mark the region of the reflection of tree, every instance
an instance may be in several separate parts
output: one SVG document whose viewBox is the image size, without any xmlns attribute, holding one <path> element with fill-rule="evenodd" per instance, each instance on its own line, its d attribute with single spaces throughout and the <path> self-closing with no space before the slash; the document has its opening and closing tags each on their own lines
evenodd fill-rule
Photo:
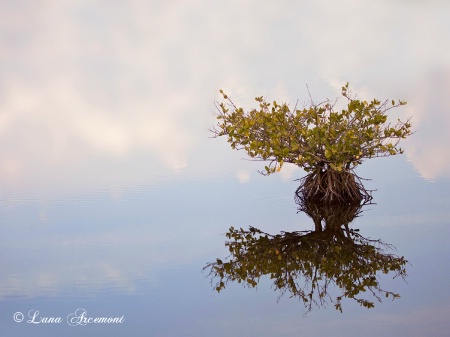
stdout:
<svg viewBox="0 0 450 337">
<path fill-rule="evenodd" d="M 346 297 L 356 300 L 360 305 L 369 308 L 374 306 L 374 302 L 360 296 L 366 291 L 380 301 L 382 296 L 394 298 L 400 297 L 396 293 L 384 290 L 380 287 L 377 273 L 394 273 L 394 277 L 400 276 L 405 279 L 406 273 L 405 266 L 407 261 L 402 257 L 386 253 L 392 246 L 379 240 L 373 240 L 363 237 L 355 230 L 349 229 L 348 224 L 360 213 L 361 205 L 336 205 L 327 207 L 312 203 L 305 204 L 298 200 L 301 209 L 315 221 L 315 231 L 282 232 L 273 236 L 253 227 L 248 230 L 231 228 L 226 235 L 229 240 L 226 244 L 231 254 L 225 261 L 218 259 L 204 267 L 217 282 L 215 289 L 219 292 L 224 289 L 229 281 L 235 281 L 254 288 L 262 276 L 268 276 L 273 282 L 274 288 L 289 293 L 303 302 L 308 310 L 312 309 L 313 305 L 324 306 L 329 302 L 333 303 L 336 309 L 342 311 L 341 300 Z M 330 285 L 334 285 L 341 292 L 336 296 L 331 295 Z"/>
</svg>

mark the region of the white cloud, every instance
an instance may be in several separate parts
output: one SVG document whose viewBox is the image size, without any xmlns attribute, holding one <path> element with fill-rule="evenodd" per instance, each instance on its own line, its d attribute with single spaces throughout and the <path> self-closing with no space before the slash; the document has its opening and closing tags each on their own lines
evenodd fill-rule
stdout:
<svg viewBox="0 0 450 337">
<path fill-rule="evenodd" d="M 424 178 L 431 179 L 450 178 L 450 161 L 448 145 L 450 141 L 450 68 L 444 68 L 438 67 L 434 71 L 430 71 L 426 77 L 419 83 L 415 91 L 415 104 L 412 109 L 414 116 L 415 127 L 417 131 L 411 138 L 407 145 L 408 155 L 414 166 Z"/>
<path fill-rule="evenodd" d="M 337 4 L 327 1 L 278 3 L 258 1 L 215 3 L 200 0 L 168 2 L 134 0 L 127 2 L 97 2 L 83 1 L 6 3 L 0 18 L 0 181 L 3 191 L 27 190 L 59 186 L 71 179 L 78 187 L 108 177 L 136 178 L 137 171 L 158 173 L 186 167 L 201 170 L 201 161 L 190 162 L 202 142 L 208 141 L 206 131 L 212 121 L 213 102 L 219 88 L 227 90 L 236 101 L 251 104 L 254 96 L 263 95 L 276 100 L 301 101 L 307 98 L 305 84 L 309 84 L 314 97 L 336 97 L 340 91 L 330 91 L 330 82 L 340 85 L 348 81 L 356 88 L 367 88 L 378 97 L 402 97 L 430 64 L 448 66 L 450 52 L 445 43 L 450 33 L 444 13 L 448 5 L 406 5 L 402 2 L 371 3 L 348 0 Z M 215 163 L 214 171 L 231 170 L 234 163 Z M 116 172 L 104 175 L 105 165 Z M 209 152 L 199 157 L 216 156 Z M 437 168 L 446 163 L 436 163 Z"/>
</svg>

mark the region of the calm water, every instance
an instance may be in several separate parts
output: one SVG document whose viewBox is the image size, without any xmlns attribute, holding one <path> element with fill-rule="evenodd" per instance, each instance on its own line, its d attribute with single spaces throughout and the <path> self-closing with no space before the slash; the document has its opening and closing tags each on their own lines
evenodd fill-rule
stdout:
<svg viewBox="0 0 450 337">
<path fill-rule="evenodd" d="M 0 98 L 0 325 L 3 336 L 344 336 L 449 336 L 450 294 L 445 288 L 450 280 L 450 162 L 448 154 L 450 112 L 450 51 L 449 5 L 443 2 L 402 1 L 371 3 L 348 1 L 338 6 L 325 1 L 276 3 L 247 1 L 223 4 L 201 1 L 165 3 L 143 1 L 92 3 L 71 0 L 58 3 L 0 1 Z M 227 255 L 224 234 L 231 227 L 256 227 L 270 233 L 314 229 L 311 219 L 297 211 L 293 195 L 303 171 L 287 167 L 278 175 L 264 177 L 257 174 L 261 164 L 240 159 L 245 155 L 231 150 L 223 139 L 209 139 L 208 129 L 214 122 L 214 102 L 221 87 L 237 101 L 249 105 L 253 96 L 262 95 L 290 101 L 307 99 L 306 82 L 317 99 L 338 96 L 340 86 L 349 80 L 360 97 L 402 98 L 410 104 L 398 116 L 411 116 L 417 132 L 404 145 L 406 155 L 367 161 L 357 173 L 371 179 L 365 186 L 374 189 L 374 204 L 350 225 L 366 237 L 381 239 L 396 246 L 395 253 L 409 260 L 407 280 L 382 278 L 383 287 L 401 294 L 401 300 L 376 302 L 373 309 L 362 308 L 350 300 L 343 301 L 343 314 L 330 307 L 312 310 L 305 318 L 303 305 L 286 295 L 279 299 L 268 280 L 262 280 L 255 291 L 234 283 L 218 294 L 202 269 L 206 263 Z M 117 317 L 122 323 L 69 326 L 66 316 L 81 313 L 83 308 L 87 317 Z M 37 310 L 35 321 L 61 317 L 61 324 L 26 323 Z M 324 24 L 317 29 L 317 18 Z"/>
</svg>

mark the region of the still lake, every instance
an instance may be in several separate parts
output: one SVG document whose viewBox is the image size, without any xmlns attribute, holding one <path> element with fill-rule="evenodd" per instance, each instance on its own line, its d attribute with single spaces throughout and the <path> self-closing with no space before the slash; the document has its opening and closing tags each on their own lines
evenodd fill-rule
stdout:
<svg viewBox="0 0 450 337">
<path fill-rule="evenodd" d="M 2 336 L 26 337 L 87 336 L 219 336 L 449 336 L 450 296 L 447 286 L 450 280 L 450 45 L 450 3 L 445 1 L 327 1 L 168 1 L 8 1 L 0 0 L 0 330 Z M 212 139 L 208 129 L 215 125 L 215 101 L 220 99 L 219 90 L 223 89 L 235 102 L 247 108 L 254 107 L 254 96 L 301 105 L 312 97 L 316 102 L 337 97 L 347 81 L 359 99 L 402 99 L 409 104 L 392 112 L 392 121 L 412 117 L 413 135 L 403 143 L 404 155 L 369 160 L 356 169 L 368 188 L 373 190 L 374 203 L 349 225 L 367 238 L 381 239 L 397 248 L 391 252 L 408 260 L 406 280 L 382 276 L 381 288 L 401 294 L 400 300 L 385 299 L 370 310 L 344 298 L 342 314 L 330 304 L 307 313 L 302 302 L 273 290 L 271 281 L 264 277 L 254 290 L 233 282 L 218 294 L 202 267 L 228 255 L 225 234 L 231 227 L 248 229 L 250 225 L 272 234 L 315 229 L 313 221 L 298 210 L 293 195 L 304 172 L 286 164 L 281 172 L 267 178 L 258 174 L 262 163 L 243 160 L 245 153 L 231 150 L 225 139 Z"/>
<path fill-rule="evenodd" d="M 202 269 L 206 263 L 227 255 L 223 235 L 230 226 L 247 228 L 251 225 L 272 233 L 313 229 L 312 219 L 297 213 L 293 196 L 297 182 L 274 177 L 257 177 L 242 184 L 234 177 L 195 178 L 179 174 L 115 193 L 100 189 L 77 195 L 43 196 L 9 202 L 6 197 L 2 200 L 1 255 L 1 324 L 3 332 L 9 336 L 80 336 L 104 334 L 115 336 L 131 335 L 138 336 L 288 336 L 297 335 L 324 336 L 332 331 L 335 336 L 345 336 L 350 332 L 359 336 L 374 336 L 425 335 L 444 336 L 447 332 L 450 297 L 445 288 L 450 278 L 447 261 L 450 257 L 449 198 L 450 186 L 449 182 L 430 182 L 418 177 L 403 156 L 366 163 L 365 176 L 372 175 L 369 184 L 377 187 L 373 205 L 350 225 L 368 237 L 383 240 L 396 246 L 396 254 L 404 256 L 409 260 L 407 280 L 383 278 L 382 285 L 401 294 L 401 299 L 376 303 L 374 309 L 365 309 L 349 300 L 343 302 L 343 314 L 332 307 L 315 309 L 304 318 L 305 309 L 302 304 L 286 295 L 277 300 L 279 293 L 272 291 L 270 282 L 262 281 L 255 291 L 236 284 L 217 294 Z M 91 317 L 125 317 L 123 324 L 89 324 L 85 326 L 68 326 L 66 317 L 81 307 Z M 62 324 L 38 324 L 14 322 L 13 317 L 17 311 L 27 316 L 30 310 L 38 310 L 41 317 L 62 317 Z"/>
</svg>

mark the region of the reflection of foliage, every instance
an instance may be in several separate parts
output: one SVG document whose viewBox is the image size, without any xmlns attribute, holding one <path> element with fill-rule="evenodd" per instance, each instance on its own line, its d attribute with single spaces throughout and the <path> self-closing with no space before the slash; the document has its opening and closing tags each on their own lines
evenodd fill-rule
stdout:
<svg viewBox="0 0 450 337">
<path fill-rule="evenodd" d="M 393 272 L 396 276 L 406 277 L 405 266 L 407 262 L 404 258 L 384 252 L 392 246 L 379 240 L 372 240 L 365 238 L 353 230 L 341 226 L 342 222 L 338 225 L 338 218 L 342 220 L 346 216 L 336 218 L 329 214 L 323 217 L 325 228 L 320 225 L 320 221 L 316 222 L 316 231 L 288 232 L 272 235 L 253 227 L 248 230 L 231 228 L 226 235 L 229 240 L 226 244 L 231 254 L 225 262 L 220 259 L 205 266 L 213 279 L 218 279 L 215 288 L 218 292 L 224 289 L 229 281 L 236 281 L 255 288 L 261 277 L 266 276 L 273 280 L 274 288 L 288 293 L 302 301 L 307 309 L 311 310 L 313 305 L 324 306 L 329 300 L 336 308 L 342 312 L 341 301 L 344 297 L 355 299 L 360 305 L 369 308 L 374 306 L 374 302 L 362 297 L 362 293 L 368 291 L 380 302 L 382 296 L 394 298 L 400 297 L 396 293 L 382 289 L 379 284 L 378 271 L 386 274 Z M 331 296 L 329 289 L 332 284 L 342 292 L 337 297 Z"/>
<path fill-rule="evenodd" d="M 235 105 L 227 95 L 222 92 L 224 101 L 218 105 L 217 125 L 212 131 L 215 137 L 226 136 L 233 149 L 243 150 L 252 158 L 269 162 L 262 174 L 271 174 L 280 170 L 284 163 L 291 163 L 303 168 L 309 173 L 302 182 L 306 197 L 314 197 L 323 201 L 348 200 L 361 200 L 361 186 L 353 171 L 364 159 L 394 155 L 403 152 L 397 145 L 400 139 L 405 138 L 411 134 L 411 125 L 409 121 L 392 124 L 387 122 L 387 111 L 407 103 L 401 101 L 381 102 L 374 98 L 370 103 L 352 98 L 348 83 L 342 88 L 342 95 L 347 101 L 345 108 L 340 111 L 335 110 L 335 102 L 329 100 L 316 104 L 311 100 L 310 105 L 300 109 L 291 109 L 286 103 L 268 102 L 262 97 L 257 97 L 258 108 L 247 111 Z"/>
</svg>

